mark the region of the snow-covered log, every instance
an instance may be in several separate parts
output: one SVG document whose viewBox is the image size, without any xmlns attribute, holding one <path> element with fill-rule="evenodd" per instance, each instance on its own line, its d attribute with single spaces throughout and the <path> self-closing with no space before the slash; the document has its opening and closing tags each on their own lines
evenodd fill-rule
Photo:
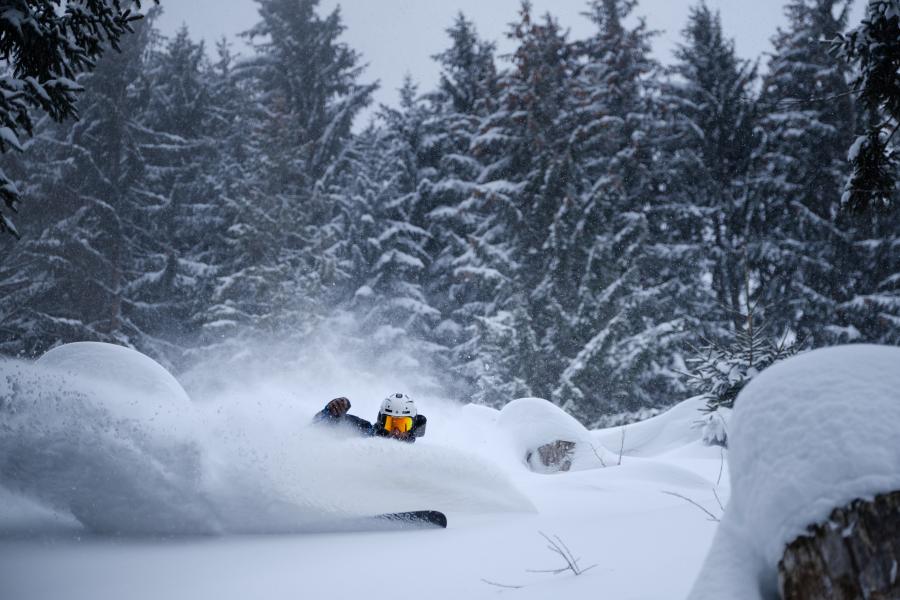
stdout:
<svg viewBox="0 0 900 600">
<path fill-rule="evenodd" d="M 779 565 L 779 590 L 783 600 L 838 600 L 862 598 L 900 598 L 900 578 L 897 573 L 900 562 L 900 490 L 889 494 L 878 495 L 872 500 L 859 499 L 833 511 L 828 521 L 809 528 L 809 535 L 800 537 L 789 544 Z"/>
<path fill-rule="evenodd" d="M 855 538 L 875 546 L 860 552 L 859 574 L 866 582 L 875 554 L 888 561 L 888 577 L 896 582 L 886 550 L 877 547 L 880 540 L 892 539 L 896 549 L 898 515 L 892 516 L 894 529 L 857 518 L 857 530 L 850 526 L 855 515 L 871 514 L 871 508 L 853 503 L 900 490 L 900 446 L 897 435 L 900 430 L 900 348 L 859 344 L 814 350 L 780 362 L 756 376 L 738 396 L 730 425 L 728 462 L 732 493 L 708 556 L 688 600 L 770 600 L 778 597 L 780 565 L 788 548 L 807 535 L 809 526 L 828 529 L 836 508 L 849 507 L 850 520 L 829 535 L 828 542 L 855 543 Z M 897 595 L 840 595 L 834 587 L 829 595 L 784 596 L 788 598 L 897 598 Z M 834 562 L 832 575 L 839 579 L 842 568 Z M 837 559 L 835 548 L 828 551 Z"/>
</svg>

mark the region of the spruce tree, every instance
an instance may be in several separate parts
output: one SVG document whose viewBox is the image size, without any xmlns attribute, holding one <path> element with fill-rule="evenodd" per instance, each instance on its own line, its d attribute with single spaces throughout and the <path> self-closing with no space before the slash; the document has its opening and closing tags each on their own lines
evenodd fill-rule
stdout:
<svg viewBox="0 0 900 600">
<path fill-rule="evenodd" d="M 846 4 L 837 0 L 792 0 L 785 9 L 789 25 L 773 39 L 775 51 L 763 82 L 761 104 L 765 114 L 761 122 L 763 137 L 757 177 L 762 194 L 764 224 L 759 232 L 770 244 L 764 264 L 760 264 L 760 284 L 765 294 L 761 300 L 768 308 L 767 321 L 777 330 L 793 329 L 799 337 L 816 346 L 840 340 L 833 335 L 839 323 L 836 306 L 843 298 L 846 275 L 852 267 L 847 233 L 837 224 L 842 184 L 846 174 L 844 151 L 852 136 L 855 108 L 849 93 L 846 68 L 829 55 L 827 43 L 845 28 L 848 8 Z"/>
<path fill-rule="evenodd" d="M 377 342 L 389 349 L 397 345 L 405 346 L 408 351 L 417 345 L 421 352 L 410 352 L 410 356 L 418 356 L 424 365 L 429 363 L 428 350 L 425 344 L 431 336 L 431 330 L 438 320 L 439 312 L 430 305 L 425 294 L 424 279 L 430 260 L 425 248 L 428 232 L 417 224 L 423 221 L 415 216 L 420 209 L 421 154 L 425 108 L 417 95 L 416 87 L 408 77 L 400 91 L 399 109 L 385 108 L 382 113 L 385 129 L 381 150 L 388 167 L 389 178 L 381 183 L 380 195 L 375 199 L 374 216 L 378 229 L 374 238 L 375 260 L 370 267 L 367 285 L 372 292 L 368 299 L 364 319 Z"/>
<path fill-rule="evenodd" d="M 675 372 L 679 359 L 678 349 L 688 329 L 692 290 L 675 266 L 692 264 L 683 260 L 685 243 L 669 234 L 670 220 L 660 196 L 665 173 L 656 142 L 662 135 L 658 110 L 658 66 L 649 54 L 652 35 L 640 18 L 633 28 L 625 24 L 636 4 L 630 1 L 608 0 L 591 3 L 588 14 L 598 30 L 592 37 L 576 44 L 583 65 L 576 78 L 577 126 L 574 133 L 576 155 L 582 166 L 584 182 L 575 203 L 560 210 L 551 230 L 564 315 L 555 347 L 566 358 L 553 391 L 553 399 L 587 422 L 596 423 L 602 416 L 664 403 L 683 388 Z"/>
<path fill-rule="evenodd" d="M 333 233 L 328 227 L 337 209 L 328 190 L 350 141 L 353 118 L 367 105 L 375 85 L 357 83 L 362 70 L 357 53 L 338 40 L 344 29 L 338 9 L 323 18 L 317 14 L 318 0 L 258 0 L 260 22 L 244 34 L 253 42 L 254 55 L 238 62 L 230 69 L 240 91 L 247 94 L 244 119 L 254 140 L 247 160 L 258 169 L 251 185 L 241 186 L 239 195 L 230 199 L 232 225 L 228 229 L 234 249 L 243 247 L 250 256 L 233 255 L 230 268 L 221 270 L 214 294 L 214 307 L 206 328 L 223 320 L 230 329 L 235 319 L 263 332 L 293 331 L 299 337 L 312 330 L 323 315 L 335 272 L 327 251 L 334 244 Z"/>
<path fill-rule="evenodd" d="M 900 343 L 900 214 L 896 206 L 898 162 L 896 146 L 897 132 L 900 127 L 900 39 L 897 34 L 900 23 L 900 2 L 896 0 L 871 0 L 867 6 L 865 16 L 859 26 L 837 39 L 835 49 L 839 60 L 849 61 L 855 75 L 850 83 L 864 114 L 865 133 L 857 136 L 849 151 L 850 174 L 844 188 L 841 219 L 852 240 L 852 249 L 844 301 L 837 306 L 844 326 L 840 331 L 851 339 L 894 344 Z"/>
<path fill-rule="evenodd" d="M 146 171 L 148 153 L 165 138 L 144 121 L 148 100 L 143 62 L 154 38 L 152 15 L 135 25 L 136 33 L 123 40 L 120 53 L 107 54 L 94 71 L 80 80 L 86 91 L 78 105 L 80 121 L 62 126 L 47 121 L 34 143 L 48 162 L 32 165 L 29 189 L 54 217 L 40 233 L 15 249 L 15 256 L 5 264 L 0 280 L 12 281 L 15 292 L 3 297 L 3 312 L 8 320 L 3 343 L 6 351 L 33 356 L 61 342 L 95 340 L 141 346 L 147 337 L 140 315 L 144 307 L 132 300 L 131 291 L 146 275 L 144 257 L 156 244 L 147 225 L 155 221 L 154 211 L 146 211 L 149 193 Z"/>
<path fill-rule="evenodd" d="M 683 31 L 684 41 L 676 51 L 676 61 L 664 90 L 665 113 L 669 121 L 669 131 L 665 137 L 667 179 L 664 184 L 666 196 L 679 206 L 692 205 L 688 210 L 676 208 L 678 217 L 674 224 L 683 238 L 704 246 L 700 273 L 709 273 L 710 281 L 705 320 L 716 328 L 739 329 L 745 267 L 747 259 L 754 270 L 766 251 L 760 236 L 760 203 L 751 182 L 757 149 L 758 108 L 753 88 L 756 77 L 755 66 L 736 57 L 733 42 L 724 37 L 719 16 L 701 3 L 691 9 L 687 26 Z M 694 286 L 704 285 L 698 280 Z"/>
<path fill-rule="evenodd" d="M 141 8 L 141 0 L 86 0 L 76 3 L 69 3 L 58 0 L 14 0 L 5 2 L 0 17 L 0 53 L 9 70 L 0 81 L 0 152 L 4 153 L 11 149 L 22 150 L 23 137 L 32 135 L 34 128 L 34 111 L 41 111 L 59 122 L 79 115 L 76 105 L 77 95 L 84 88 L 74 80 L 79 74 L 93 70 L 97 61 L 110 47 L 117 50 L 123 37 L 133 30 L 133 23 L 143 17 L 136 10 Z M 15 213 L 22 198 L 16 184 L 0 170 L 0 195 L 6 210 Z M 6 213 L 0 212 L 0 231 L 18 236 L 17 229 Z"/>
<path fill-rule="evenodd" d="M 368 104 L 376 85 L 358 83 L 363 67 L 359 65 L 359 55 L 338 39 L 345 29 L 338 8 L 323 18 L 317 14 L 318 0 L 255 0 L 259 6 L 260 21 L 244 34 L 254 45 L 254 56 L 240 63 L 237 73 L 251 78 L 262 103 L 272 116 L 259 133 L 267 139 L 269 158 L 277 170 L 270 175 L 279 177 L 278 181 L 294 184 L 308 190 L 323 176 L 332 162 L 341 152 L 350 135 L 354 117 Z"/>
<path fill-rule="evenodd" d="M 846 184 L 842 203 L 849 211 L 862 212 L 891 209 L 897 190 L 898 153 L 894 145 L 900 119 L 900 37 L 896 34 L 900 23 L 900 0 L 871 0 L 867 6 L 865 15 L 859 26 L 836 40 L 835 46 L 837 57 L 850 63 L 856 69 L 852 85 L 866 113 L 867 121 L 867 132 L 857 137 L 849 150 L 849 160 L 852 172 Z"/>
<path fill-rule="evenodd" d="M 481 219 L 473 209 L 474 193 L 482 166 L 471 150 L 482 120 L 494 111 L 497 91 L 497 73 L 494 62 L 494 45 L 480 39 L 472 23 L 460 13 L 447 31 L 451 44 L 445 51 L 434 56 L 441 70 L 441 81 L 438 89 L 426 96 L 431 107 L 423 124 L 425 134 L 422 141 L 423 171 L 419 191 L 419 204 L 424 220 L 421 224 L 429 233 L 425 248 L 430 259 L 425 289 L 430 305 L 439 311 L 441 320 L 432 330 L 432 341 L 444 350 L 443 371 L 447 373 L 448 387 L 461 397 L 470 397 L 478 388 L 471 385 L 476 377 L 478 361 L 474 358 L 477 320 L 494 294 L 496 281 L 490 271 L 478 270 L 475 249 L 478 243 L 475 233 Z"/>
<path fill-rule="evenodd" d="M 142 312 L 134 318 L 160 347 L 154 354 L 166 351 L 173 361 L 179 359 L 184 348 L 193 343 L 199 326 L 198 316 L 208 304 L 215 267 L 215 249 L 222 223 L 217 166 L 221 156 L 213 137 L 212 72 L 206 60 L 203 44 L 192 41 L 186 28 L 182 28 L 163 47 L 150 53 L 145 69 L 147 83 L 145 89 L 150 98 L 144 118 L 160 135 L 158 142 L 145 148 L 146 176 L 148 192 L 146 211 L 156 217 L 140 223 L 149 239 L 140 259 L 139 270 L 146 274 L 132 284 L 129 295 Z"/>
<path fill-rule="evenodd" d="M 558 22 L 548 14 L 538 21 L 532 18 L 530 2 L 522 2 L 519 21 L 512 25 L 508 34 L 518 45 L 511 57 L 512 67 L 500 80 L 501 91 L 497 110 L 485 119 L 472 148 L 484 165 L 475 193 L 477 210 L 488 213 L 474 235 L 487 262 L 483 265 L 501 284 L 489 306 L 495 314 L 504 311 L 517 316 L 517 324 L 527 330 L 516 332 L 521 338 L 535 341 L 519 348 L 514 370 L 505 374 L 511 380 L 520 379 L 527 382 L 532 394 L 549 397 L 561 359 L 554 346 L 564 313 L 561 302 L 566 290 L 556 288 L 554 276 L 560 270 L 553 262 L 558 258 L 551 229 L 557 214 L 575 201 L 582 178 L 573 151 L 574 107 L 573 74 L 577 67 L 577 59 Z M 512 364 L 501 357 L 494 357 L 494 364 Z"/>
</svg>

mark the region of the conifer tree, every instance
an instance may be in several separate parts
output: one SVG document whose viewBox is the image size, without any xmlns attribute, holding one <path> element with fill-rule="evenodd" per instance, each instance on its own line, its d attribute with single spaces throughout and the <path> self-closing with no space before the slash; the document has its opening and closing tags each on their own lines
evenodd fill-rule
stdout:
<svg viewBox="0 0 900 600">
<path fill-rule="evenodd" d="M 630 29 L 624 25 L 636 2 L 616 0 L 592 1 L 588 15 L 595 24 L 598 32 L 578 45 L 584 64 L 577 78 L 579 126 L 575 133 L 578 160 L 583 163 L 585 182 L 576 202 L 561 209 L 551 230 L 560 294 L 566 316 L 555 347 L 567 358 L 553 393 L 554 400 L 589 422 L 595 422 L 603 412 L 620 412 L 658 402 L 679 386 L 670 367 L 678 352 L 672 352 L 685 321 L 677 309 L 684 300 L 674 279 L 663 266 L 671 261 L 664 233 L 658 226 L 661 216 L 657 198 L 661 175 L 652 140 L 660 136 L 654 90 L 658 66 L 650 56 L 650 33 L 641 19 Z"/>
<path fill-rule="evenodd" d="M 123 36 L 133 31 L 133 23 L 140 18 L 141 0 L 87 0 L 77 3 L 69 3 L 58 0 L 14 0 L 5 2 L 0 17 L 0 53 L 9 69 L 0 80 L 0 125 L 3 133 L 0 137 L 0 152 L 4 153 L 11 149 L 22 150 L 23 137 L 33 134 L 33 111 L 41 111 L 58 121 L 77 116 L 76 97 L 84 89 L 75 80 L 78 74 L 90 71 L 108 48 L 118 49 Z M 21 196 L 16 184 L 0 170 L 0 196 L 7 211 L 16 212 Z M 18 234 L 16 227 L 6 213 L 0 212 L 0 233 Z"/>
<path fill-rule="evenodd" d="M 867 115 L 867 132 L 857 137 L 849 151 L 849 161 L 853 172 L 847 182 L 842 202 L 848 210 L 858 212 L 885 210 L 892 207 L 892 201 L 897 191 L 898 154 L 895 141 L 900 122 L 900 73 L 897 68 L 900 61 L 900 37 L 896 34 L 900 23 L 900 0 L 871 0 L 867 6 L 865 16 L 859 26 L 836 40 L 837 56 L 856 68 L 852 85 Z"/>
<path fill-rule="evenodd" d="M 255 55 L 239 65 L 238 70 L 243 76 L 251 77 L 264 107 L 272 116 L 259 133 L 268 139 L 269 157 L 278 170 L 270 175 L 280 177 L 279 181 L 295 183 L 308 191 L 324 175 L 332 161 L 339 155 L 350 135 L 353 119 L 369 102 L 376 85 L 358 83 L 363 67 L 359 65 L 359 55 L 339 40 L 344 28 L 338 8 L 323 18 L 317 14 L 318 0 L 256 0 L 259 6 L 260 22 L 244 34 L 254 45 Z"/>
<path fill-rule="evenodd" d="M 173 360 L 180 358 L 183 348 L 192 343 L 199 325 L 198 317 L 208 305 L 215 268 L 215 246 L 222 223 L 217 166 L 221 156 L 213 137 L 212 72 L 206 60 L 203 44 L 192 41 L 186 28 L 182 28 L 164 46 L 149 55 L 145 69 L 147 83 L 145 89 L 150 99 L 143 119 L 154 127 L 160 136 L 160 144 L 146 148 L 147 211 L 156 217 L 140 223 L 151 239 L 135 268 L 145 274 L 132 284 L 129 294 L 142 313 L 136 317 L 145 333 L 153 333 L 157 343 L 171 347 L 169 353 Z"/>
<path fill-rule="evenodd" d="M 1 280 L 10 281 L 11 272 L 22 271 L 20 276 L 12 278 L 16 292 L 3 297 L 7 324 L 3 345 L 11 352 L 34 356 L 57 343 L 82 340 L 98 340 L 141 346 L 146 337 L 139 314 L 145 307 L 132 301 L 130 291 L 145 274 L 141 263 L 146 252 L 154 247 L 153 231 L 145 226 L 155 220 L 152 211 L 145 211 L 149 193 L 146 176 L 147 155 L 165 138 L 144 121 L 149 95 L 145 93 L 144 60 L 153 40 L 152 15 L 135 25 L 136 33 L 123 40 L 120 53 L 109 53 L 94 71 L 79 81 L 87 90 L 79 104 L 80 121 L 67 126 L 47 122 L 35 143 L 49 162 L 33 166 L 29 192 L 40 199 L 54 218 L 41 232 L 16 249 L 16 256 L 6 264 Z"/>
<path fill-rule="evenodd" d="M 857 27 L 836 41 L 837 58 L 850 62 L 855 74 L 851 84 L 864 114 L 865 133 L 857 136 L 849 151 L 850 172 L 841 201 L 845 227 L 851 231 L 852 245 L 850 272 L 844 287 L 846 300 L 837 307 L 845 326 L 842 330 L 852 339 L 894 344 L 900 342 L 900 213 L 896 206 L 898 171 L 897 133 L 900 128 L 900 39 L 897 34 L 900 23 L 900 2 L 896 0 L 873 0 L 868 3 L 864 19 Z"/>
<path fill-rule="evenodd" d="M 552 346 L 564 311 L 559 302 L 564 290 L 556 290 L 552 279 L 546 279 L 545 274 L 554 272 L 554 252 L 548 234 L 558 212 L 577 198 L 581 176 L 573 152 L 571 133 L 574 127 L 572 82 L 577 60 L 561 26 L 548 14 L 539 21 L 533 20 L 530 2 L 522 2 L 519 22 L 513 24 L 508 35 L 519 44 L 511 57 L 512 68 L 501 77 L 498 109 L 484 120 L 480 133 L 473 142 L 473 149 L 484 166 L 475 193 L 476 210 L 485 215 L 474 236 L 481 248 L 479 259 L 487 260 L 476 268 L 483 268 L 500 282 L 507 280 L 510 284 L 500 286 L 489 304 L 493 315 L 503 311 L 520 316 L 518 323 L 529 330 L 516 332 L 523 338 L 537 341 L 522 348 L 517 369 L 534 394 L 549 397 L 553 380 L 560 367 L 560 358 Z M 511 379 L 518 377 L 514 372 L 506 374 Z"/>
<path fill-rule="evenodd" d="M 816 346 L 833 341 L 834 326 L 839 325 L 835 307 L 843 298 L 843 285 L 851 265 L 848 259 L 852 253 L 846 234 L 837 224 L 841 189 L 845 175 L 844 149 L 849 143 L 854 126 L 855 109 L 849 94 L 846 69 L 828 53 L 828 42 L 845 28 L 848 5 L 837 0 L 792 0 L 785 9 L 789 25 L 774 37 L 774 52 L 764 79 L 761 102 L 765 115 L 760 123 L 764 137 L 759 162 L 758 185 L 763 192 L 764 202 L 762 235 L 771 243 L 765 263 L 760 265 L 760 284 L 766 295 L 761 301 L 767 306 L 767 322 L 777 331 L 793 329 L 799 337 Z"/>
<path fill-rule="evenodd" d="M 676 51 L 676 63 L 671 70 L 671 79 L 665 87 L 664 99 L 671 128 L 666 137 L 668 179 L 665 184 L 666 196 L 681 204 L 688 203 L 694 206 L 674 222 L 686 239 L 702 243 L 705 247 L 701 272 L 709 273 L 711 280 L 707 321 L 737 330 L 742 326 L 738 316 L 742 300 L 744 271 L 748 259 L 753 270 L 766 250 L 759 236 L 760 206 L 751 182 L 758 141 L 755 131 L 758 121 L 758 107 L 753 91 L 757 68 L 736 56 L 733 42 L 724 37 L 719 16 L 702 3 L 690 9 L 688 24 L 683 31 L 684 42 Z"/>
<path fill-rule="evenodd" d="M 322 317 L 335 271 L 326 251 L 335 243 L 326 225 L 332 221 L 336 208 L 328 191 L 330 178 L 338 176 L 334 171 L 350 141 L 353 118 L 367 105 L 375 85 L 356 82 L 362 71 L 357 53 L 338 40 L 344 29 L 338 9 L 323 18 L 317 14 L 318 0 L 258 0 L 260 22 L 244 34 L 253 42 L 254 54 L 230 68 L 240 90 L 248 94 L 245 110 L 254 140 L 250 162 L 259 169 L 251 184 L 230 200 L 236 210 L 230 212 L 235 222 L 229 229 L 235 249 L 243 245 L 254 258 L 247 260 L 235 254 L 232 268 L 221 271 L 214 295 L 216 308 L 208 323 L 233 322 L 228 314 L 265 332 L 290 330 L 300 336 L 311 330 Z M 243 217 L 238 215 L 242 209 L 249 209 Z"/>
<path fill-rule="evenodd" d="M 425 247 L 429 260 L 425 291 L 430 303 L 440 314 L 441 319 L 432 332 L 432 341 L 445 350 L 444 371 L 448 373 L 448 386 L 461 397 L 471 397 L 472 365 L 479 364 L 473 358 L 477 316 L 481 315 L 487 300 L 493 297 L 496 282 L 489 271 L 477 268 L 480 260 L 475 257 L 478 241 L 474 234 L 481 221 L 473 209 L 474 191 L 483 167 L 470 150 L 482 120 L 494 111 L 497 91 L 497 74 L 494 62 L 494 45 L 480 39 L 472 23 L 460 13 L 447 31 L 451 43 L 449 48 L 433 57 L 441 68 L 441 82 L 437 90 L 425 96 L 431 106 L 423 124 L 424 132 L 422 151 L 424 169 L 419 189 L 422 224 L 429 234 Z"/>
<path fill-rule="evenodd" d="M 428 341 L 439 312 L 429 305 L 424 288 L 424 279 L 430 259 L 424 247 L 429 233 L 416 223 L 421 223 L 419 186 L 422 175 L 421 158 L 425 109 L 417 95 L 417 88 L 408 77 L 400 91 L 399 109 L 384 108 L 382 115 L 385 127 L 381 150 L 388 166 L 389 179 L 383 181 L 374 209 L 378 231 L 374 241 L 377 249 L 375 261 L 370 267 L 368 286 L 371 291 L 365 318 L 378 339 L 391 345 L 396 341 L 403 340 L 407 348 Z M 428 356 L 418 352 L 424 363 L 428 362 Z"/>
</svg>

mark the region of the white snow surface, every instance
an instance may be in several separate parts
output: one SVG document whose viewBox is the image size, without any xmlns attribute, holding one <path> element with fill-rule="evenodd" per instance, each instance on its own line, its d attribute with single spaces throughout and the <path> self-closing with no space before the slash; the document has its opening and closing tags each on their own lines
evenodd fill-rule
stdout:
<svg viewBox="0 0 900 600">
<path fill-rule="evenodd" d="M 809 526 L 826 521 L 833 508 L 844 506 L 853 500 L 900 489 L 900 348 L 859 344 L 815 350 L 774 365 L 752 380 L 739 395 L 729 427 L 729 467 L 732 495 L 704 568 L 690 596 L 691 600 L 777 598 L 777 566 L 787 544 L 805 533 Z"/>
<path fill-rule="evenodd" d="M 216 386 L 189 384 L 187 393 L 156 363 L 129 350 L 90 345 L 58 348 L 36 362 L 0 362 L 0 599 L 184 599 L 396 597 L 396 588 L 386 583 L 383 557 L 402 555 L 405 586 L 430 598 L 560 597 L 669 599 L 686 597 L 716 530 L 716 524 L 673 491 L 717 511 L 713 490 L 727 498 L 721 449 L 702 445 L 697 400 L 688 401 L 646 422 L 622 428 L 590 432 L 550 403 L 537 399 L 514 400 L 501 411 L 445 400 L 412 382 L 399 382 L 345 370 L 332 359 L 282 372 L 211 368 L 208 374 L 191 374 L 191 382 L 214 381 Z M 349 395 L 353 413 L 372 419 L 383 396 L 398 390 L 409 391 L 429 421 L 427 435 L 413 445 L 335 435 L 310 424 L 310 418 L 332 396 Z M 447 530 L 359 531 L 345 528 L 348 517 L 427 508 L 445 511 L 451 523 Z M 524 459 L 527 448 L 565 437 L 579 444 L 573 471 L 548 475 L 531 472 Z M 562 566 L 538 532 L 560 537 L 590 570 L 581 575 L 533 572 Z"/>
</svg>

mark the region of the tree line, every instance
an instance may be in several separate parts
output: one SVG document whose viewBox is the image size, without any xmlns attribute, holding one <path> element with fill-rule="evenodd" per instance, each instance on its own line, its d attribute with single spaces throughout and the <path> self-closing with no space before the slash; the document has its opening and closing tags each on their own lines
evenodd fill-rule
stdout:
<svg viewBox="0 0 900 600">
<path fill-rule="evenodd" d="M 253 51 L 236 56 L 224 40 L 211 52 L 184 30 L 166 39 L 153 27 L 156 7 L 89 73 L 79 77 L 78 121 L 37 120 L 22 152 L 3 155 L 3 173 L 17 184 L 28 209 L 17 221 L 23 240 L 4 239 L 0 265 L 0 353 L 33 357 L 59 343 L 92 339 L 134 346 L 178 370 L 213 352 L 239 356 L 246 340 L 266 336 L 302 344 L 318 333 L 339 330 L 347 346 L 390 359 L 398 372 L 429 369 L 456 397 L 496 406 L 520 396 L 545 396 L 589 424 L 620 413 L 669 404 L 687 395 L 690 349 L 705 339 L 726 339 L 745 328 L 748 306 L 757 311 L 768 335 L 813 347 L 849 342 L 900 343 L 900 218 L 897 210 L 853 210 L 844 183 L 862 171 L 848 167 L 847 150 L 875 120 L 852 86 L 862 70 L 830 42 L 847 29 L 848 3 L 831 0 L 788 0 L 786 27 L 777 31 L 765 65 L 739 58 L 716 13 L 702 2 L 690 9 L 672 65 L 660 65 L 651 54 L 654 33 L 637 17 L 637 0 L 590 0 L 584 8 L 594 33 L 574 40 L 552 15 L 536 15 L 525 1 L 507 32 L 516 49 L 503 58 L 461 13 L 448 27 L 448 47 L 433 58 L 441 76 L 437 88 L 423 91 L 408 79 L 395 107 L 381 107 L 369 125 L 353 128 L 377 85 L 366 81 L 361 56 L 343 42 L 340 12 L 320 14 L 317 0 L 257 0 L 260 21 L 244 34 Z M 897 165 L 888 161 L 879 174 L 890 189 Z"/>
</svg>

